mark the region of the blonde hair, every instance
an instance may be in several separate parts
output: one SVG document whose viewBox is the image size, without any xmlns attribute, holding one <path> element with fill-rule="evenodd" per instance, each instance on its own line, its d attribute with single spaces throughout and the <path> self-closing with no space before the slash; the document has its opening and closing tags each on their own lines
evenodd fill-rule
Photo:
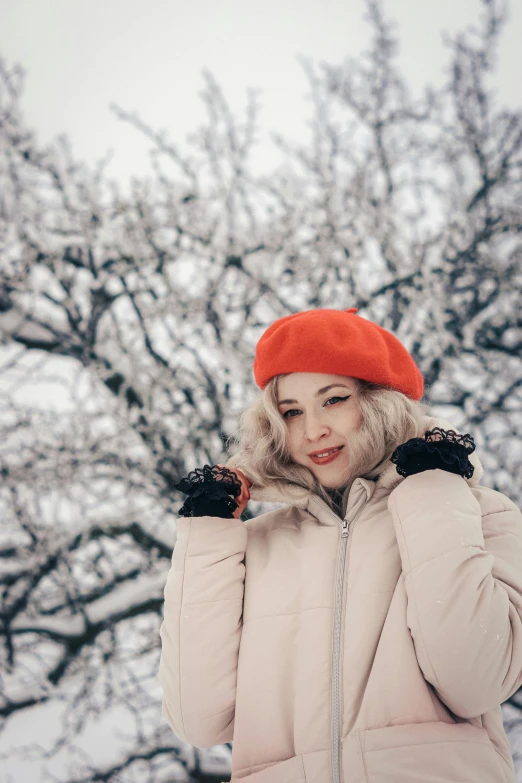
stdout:
<svg viewBox="0 0 522 783">
<path fill-rule="evenodd" d="M 428 404 L 413 400 L 399 391 L 360 379 L 354 378 L 356 394 L 361 413 L 361 423 L 350 439 L 350 464 L 341 486 L 334 489 L 323 487 L 310 469 L 291 460 L 287 447 L 287 426 L 278 408 L 278 381 L 281 376 L 276 376 L 270 380 L 265 388 L 241 415 L 237 435 L 228 441 L 227 446 L 230 456 L 225 464 L 231 468 L 236 467 L 243 471 L 257 487 L 264 487 L 271 483 L 290 483 L 307 488 L 321 497 L 332 509 L 345 515 L 349 491 L 356 478 L 376 479 L 386 465 L 397 446 L 409 439 L 424 436 L 424 418 L 429 412 Z"/>
</svg>

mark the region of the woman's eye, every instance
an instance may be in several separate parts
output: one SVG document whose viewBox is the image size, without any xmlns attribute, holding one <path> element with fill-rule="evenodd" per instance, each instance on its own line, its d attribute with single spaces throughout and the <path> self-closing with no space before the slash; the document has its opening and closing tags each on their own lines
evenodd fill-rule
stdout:
<svg viewBox="0 0 522 783">
<path fill-rule="evenodd" d="M 349 396 L 345 396 L 347 397 L 333 397 L 328 399 L 325 404 L 332 401 L 345 400 L 349 399 Z"/>
<path fill-rule="evenodd" d="M 295 416 L 289 414 L 298 414 L 301 412 L 297 409 L 290 409 L 283 414 L 283 418 L 295 418 Z M 333 401 L 334 403 L 338 401 L 343 401 L 349 399 L 351 395 L 344 397 L 333 397 L 328 399 L 325 403 L 325 405 Z"/>
</svg>

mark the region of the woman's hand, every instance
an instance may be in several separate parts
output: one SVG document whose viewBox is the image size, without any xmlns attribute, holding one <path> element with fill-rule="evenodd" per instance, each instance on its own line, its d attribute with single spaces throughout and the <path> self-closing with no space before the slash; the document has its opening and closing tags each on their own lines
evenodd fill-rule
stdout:
<svg viewBox="0 0 522 783">
<path fill-rule="evenodd" d="M 234 499 L 239 506 L 233 514 L 235 518 L 239 519 L 246 506 L 250 496 L 249 488 L 253 484 L 243 472 L 236 468 L 228 467 L 223 464 L 217 464 L 217 467 L 226 468 L 237 475 L 237 477 L 241 484 L 242 490 L 240 495 Z"/>
<path fill-rule="evenodd" d="M 475 442 L 470 434 L 460 434 L 452 430 L 443 430 L 439 426 L 425 432 L 424 438 L 413 438 L 398 446 L 391 456 L 391 461 L 396 465 L 396 469 L 399 474 L 405 477 L 421 472 L 434 469 L 439 469 L 456 474 L 468 479 L 472 477 L 474 472 L 474 467 L 468 457 L 475 449 Z"/>
</svg>

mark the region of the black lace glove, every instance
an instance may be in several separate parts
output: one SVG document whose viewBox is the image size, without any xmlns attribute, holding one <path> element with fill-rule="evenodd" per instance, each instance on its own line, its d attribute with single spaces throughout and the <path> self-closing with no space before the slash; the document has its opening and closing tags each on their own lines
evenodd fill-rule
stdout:
<svg viewBox="0 0 522 783">
<path fill-rule="evenodd" d="M 203 468 L 191 471 L 186 478 L 181 479 L 174 487 L 188 496 L 178 513 L 182 516 L 188 517 L 209 515 L 224 518 L 233 518 L 234 512 L 238 507 L 238 503 L 233 499 L 241 494 L 242 486 L 235 473 L 223 467 L 204 465 Z"/>
<path fill-rule="evenodd" d="M 391 461 L 396 464 L 396 471 L 403 476 L 409 476 L 423 471 L 437 468 L 469 478 L 474 474 L 474 468 L 467 456 L 475 450 L 475 444 L 472 437 L 468 434 L 461 435 L 452 430 L 446 431 L 436 426 L 435 428 L 426 432 L 424 438 L 413 438 L 398 447 L 391 456 Z"/>
</svg>

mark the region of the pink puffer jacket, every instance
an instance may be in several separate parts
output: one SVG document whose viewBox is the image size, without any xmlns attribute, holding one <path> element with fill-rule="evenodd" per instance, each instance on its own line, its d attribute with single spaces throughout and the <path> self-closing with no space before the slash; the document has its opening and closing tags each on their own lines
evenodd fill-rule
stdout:
<svg viewBox="0 0 522 783">
<path fill-rule="evenodd" d="M 470 479 L 437 469 L 402 478 L 390 462 L 376 482 L 357 478 L 352 487 L 345 521 L 339 518 L 314 494 L 290 486 L 251 491 L 252 499 L 283 503 L 282 507 L 247 521 L 206 516 L 178 519 L 177 540 L 166 585 L 160 669 L 164 716 L 179 739 L 201 748 L 233 741 L 232 782 L 261 783 L 515 783 L 515 774 L 499 706 L 522 685 L 522 514 L 515 504 L 500 492 L 478 485 L 483 471 L 476 452 L 469 457 L 476 470 Z M 445 420 L 426 417 L 426 428 L 456 429 Z"/>
</svg>

